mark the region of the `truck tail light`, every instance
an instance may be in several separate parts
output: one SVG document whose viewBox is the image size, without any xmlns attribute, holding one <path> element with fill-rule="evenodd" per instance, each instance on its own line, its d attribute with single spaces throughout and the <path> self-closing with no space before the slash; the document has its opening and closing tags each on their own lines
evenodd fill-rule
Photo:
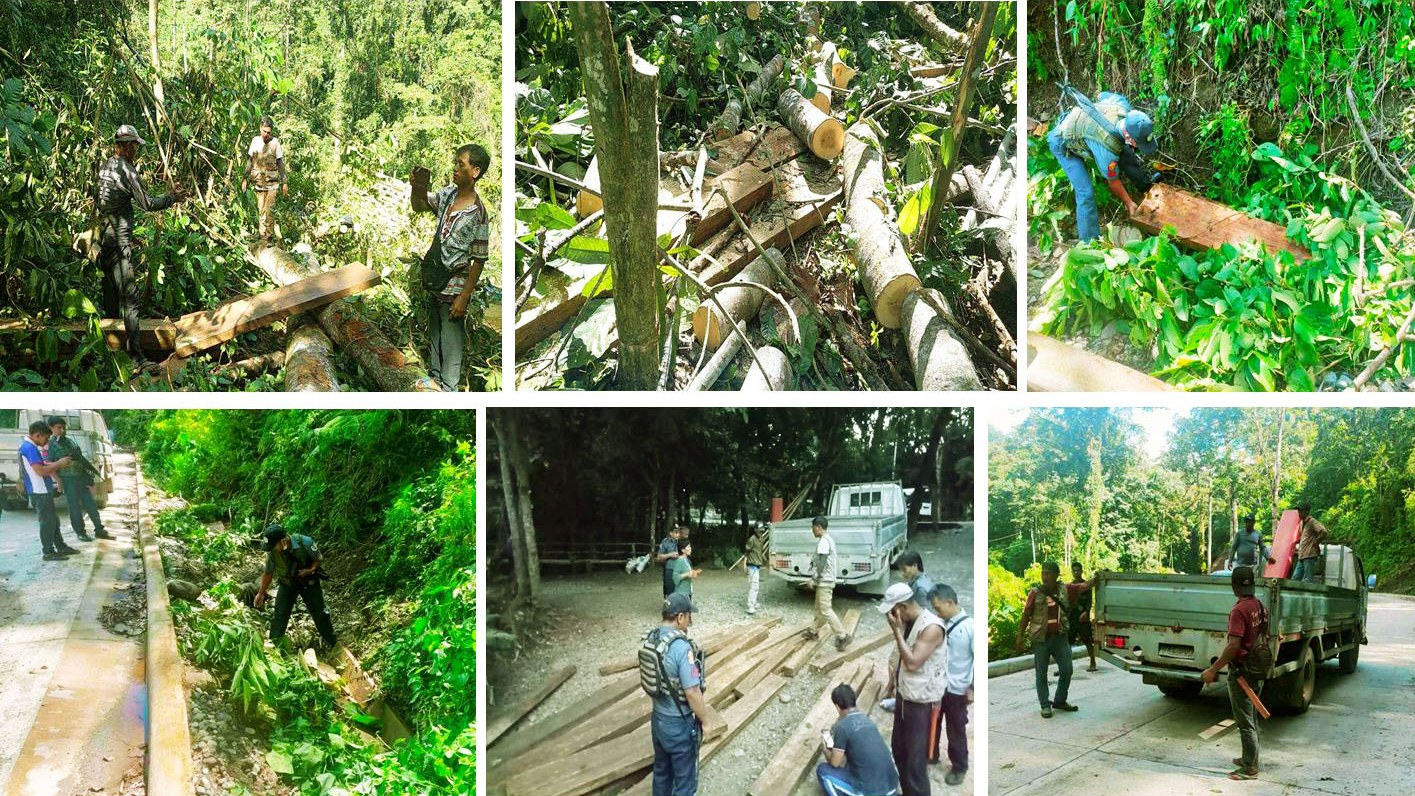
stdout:
<svg viewBox="0 0 1415 796">
<path fill-rule="evenodd" d="M 867 562 L 854 562 L 852 566 L 853 571 L 867 573 L 871 571 L 871 565 Z"/>
<path fill-rule="evenodd" d="M 1107 646 L 1117 649 L 1126 649 L 1128 641 L 1128 637 L 1115 635 L 1106 636 L 1106 642 Z"/>
<path fill-rule="evenodd" d="M 790 563 L 785 559 L 776 559 L 773 566 L 777 569 L 787 569 Z"/>
</svg>

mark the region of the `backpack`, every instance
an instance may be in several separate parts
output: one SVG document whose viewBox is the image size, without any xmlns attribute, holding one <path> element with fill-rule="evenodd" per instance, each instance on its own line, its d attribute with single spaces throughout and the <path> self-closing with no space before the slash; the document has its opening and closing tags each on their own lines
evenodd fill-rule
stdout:
<svg viewBox="0 0 1415 796">
<path fill-rule="evenodd" d="M 687 641 L 695 660 L 699 663 L 705 686 L 706 662 L 698 645 L 679 630 L 661 632 L 656 629 L 646 633 L 638 653 L 638 664 L 641 688 L 652 699 L 671 699 L 679 703 L 686 703 L 685 691 L 675 673 L 669 671 L 666 662 L 666 655 L 673 642 L 681 639 Z"/>
<path fill-rule="evenodd" d="M 1266 679 L 1272 667 L 1274 660 L 1273 651 L 1267 634 L 1268 628 L 1268 617 L 1265 608 L 1259 600 L 1260 616 L 1260 622 L 1257 637 L 1252 646 L 1243 660 L 1241 674 L 1248 680 L 1252 682 L 1258 682 Z"/>
</svg>

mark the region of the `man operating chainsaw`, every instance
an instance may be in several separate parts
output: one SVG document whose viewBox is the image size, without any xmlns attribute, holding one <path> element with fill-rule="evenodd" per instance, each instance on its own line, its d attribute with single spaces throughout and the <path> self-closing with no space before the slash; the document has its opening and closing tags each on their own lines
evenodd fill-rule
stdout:
<svg viewBox="0 0 1415 796">
<path fill-rule="evenodd" d="M 1121 173 L 1126 175 L 1142 195 L 1159 178 L 1145 167 L 1142 157 L 1152 156 L 1157 150 L 1152 121 L 1144 112 L 1132 109 L 1126 96 L 1104 91 L 1093 101 L 1068 86 L 1063 86 L 1062 93 L 1075 106 L 1061 116 L 1047 137 L 1051 152 L 1056 155 L 1075 193 L 1077 234 L 1083 243 L 1100 237 L 1099 217 L 1095 193 L 1086 160 L 1090 160 L 1104 177 L 1107 188 L 1133 216 L 1138 206 L 1121 181 Z"/>
</svg>

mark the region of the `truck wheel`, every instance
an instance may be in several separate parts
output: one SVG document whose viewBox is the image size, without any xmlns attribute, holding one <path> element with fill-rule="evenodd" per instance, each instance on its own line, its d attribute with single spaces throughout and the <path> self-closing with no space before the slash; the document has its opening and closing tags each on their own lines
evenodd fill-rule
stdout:
<svg viewBox="0 0 1415 796">
<path fill-rule="evenodd" d="M 1186 699 L 1198 696 L 1202 690 L 1204 683 L 1186 680 L 1174 680 L 1157 683 L 1157 687 L 1167 697 L 1178 699 Z"/>
<path fill-rule="evenodd" d="M 1339 671 L 1344 674 L 1349 674 L 1354 673 L 1357 669 L 1360 647 L 1359 640 L 1350 649 L 1343 651 L 1339 654 Z"/>
<path fill-rule="evenodd" d="M 1299 665 L 1296 670 L 1285 675 L 1274 683 L 1279 686 L 1276 704 L 1282 712 L 1291 715 L 1299 715 L 1307 711 L 1314 695 L 1316 674 L 1316 661 L 1310 645 L 1304 645 L 1299 655 Z"/>
</svg>

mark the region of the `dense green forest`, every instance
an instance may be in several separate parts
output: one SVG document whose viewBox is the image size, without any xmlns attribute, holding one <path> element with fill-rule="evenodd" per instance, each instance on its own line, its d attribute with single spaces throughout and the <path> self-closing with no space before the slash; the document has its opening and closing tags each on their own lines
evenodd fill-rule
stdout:
<svg viewBox="0 0 1415 796">
<path fill-rule="evenodd" d="M 199 603 L 173 601 L 180 646 L 189 663 L 209 671 L 240 725 L 257 731 L 264 762 L 280 781 L 242 777 L 240 792 L 318 794 L 463 794 L 475 792 L 476 684 L 475 413 L 466 411 L 175 411 L 109 411 L 116 440 L 139 451 L 146 476 L 164 491 L 185 501 L 180 508 L 166 507 L 156 518 L 169 576 L 193 579 L 206 591 Z M 325 592 L 340 638 L 379 682 L 384 698 L 413 733 L 384 752 L 357 728 L 381 731 L 377 718 L 337 705 L 328 687 L 298 663 L 299 649 L 265 646 L 267 616 L 252 611 L 242 588 L 260 573 L 264 548 L 253 544 L 271 520 L 315 539 L 325 555 Z M 292 638 L 305 645 L 297 619 Z M 240 748 L 222 749 L 224 755 L 239 756 Z"/>
<path fill-rule="evenodd" d="M 1415 490 L 1415 413 L 1407 409 L 1201 408 L 1177 412 L 1158 458 L 1146 450 L 1153 427 L 1140 425 L 1141 415 L 1169 410 L 1077 408 L 1031 410 L 1016 428 L 993 431 L 989 451 L 989 619 L 996 657 L 1008 657 L 1027 584 L 1038 582 L 1040 561 L 1080 561 L 1088 575 L 1097 570 L 1198 572 L 1227 551 L 1238 518 L 1251 512 L 1269 540 L 1281 512 L 1306 502 L 1332 533 L 1331 541 L 1352 546 L 1388 592 L 1415 589 L 1415 563 L 1409 553 L 1415 522 L 1407 507 Z"/>
<path fill-rule="evenodd" d="M 807 516 L 825 509 L 833 484 L 898 479 L 911 492 L 910 527 L 922 519 L 971 520 L 973 515 L 973 413 L 966 409 L 754 409 L 494 409 L 488 419 L 497 442 L 489 458 L 488 540 L 497 550 L 488 571 L 498 576 L 492 615 L 515 603 L 534 603 L 540 571 L 526 569 L 539 547 L 579 543 L 656 543 L 677 523 L 694 528 L 695 557 L 727 567 L 737 558 L 752 524 L 768 518 L 771 498 L 802 499 L 794 516 Z M 925 504 L 930 502 L 932 517 L 920 517 Z"/>
<path fill-rule="evenodd" d="M 1121 230 L 1107 235 L 1104 222 L 1126 223 L 1124 207 L 1095 181 L 1102 220 L 1102 241 L 1074 248 L 1072 190 L 1043 137 L 1033 135 L 1029 149 L 1030 242 L 1033 246 L 1032 326 L 1189 389 L 1405 391 L 1415 385 L 1415 348 L 1408 346 L 1415 317 L 1415 247 L 1408 229 L 1415 191 L 1412 152 L 1415 117 L 1409 110 L 1415 76 L 1415 7 L 1398 0 L 1349 0 L 1232 2 L 1203 0 L 1072 0 L 1029 5 L 1029 115 L 1049 126 L 1072 105 L 1061 100 L 1057 84 L 1066 83 L 1093 98 L 1101 91 L 1119 92 L 1153 117 L 1160 150 L 1150 166 L 1176 185 L 1282 227 L 1288 239 L 1313 255 L 1304 262 L 1248 244 L 1187 253 L 1163 235 L 1139 240 Z"/>
<path fill-rule="evenodd" d="M 111 153 L 116 127 L 131 123 L 149 143 L 139 151 L 139 164 L 153 196 L 181 185 L 193 198 L 167 211 L 136 215 L 137 268 L 142 318 L 175 317 L 270 288 L 266 275 L 247 258 L 256 220 L 254 194 L 240 190 L 248 146 L 262 116 L 271 115 L 287 152 L 290 192 L 277 198 L 275 218 L 281 246 L 323 267 L 363 262 L 383 276 L 385 283 L 352 299 L 359 311 L 404 352 L 425 351 L 425 320 L 416 263 L 432 239 L 432 216 L 414 217 L 408 206 L 408 175 L 414 165 L 432 169 L 434 189 L 447 184 L 455 148 L 476 141 L 498 154 L 500 122 L 500 3 L 483 0 L 448 5 L 421 0 L 384 0 L 369 4 L 276 0 L 270 3 L 112 0 L 8 2 L 0 12 L 0 122 L 5 176 L 0 182 L 0 321 L 12 322 L 0 339 L 0 386 L 9 389 L 279 389 L 281 376 L 231 367 L 231 363 L 285 347 L 275 328 L 246 334 L 192 360 L 172 384 L 131 381 L 126 354 L 108 351 L 99 332 L 100 268 L 70 245 L 92 222 L 92 191 L 98 167 Z M 468 325 L 467 384 L 476 390 L 498 385 L 500 343 L 475 311 Z M 480 186 L 487 207 L 498 208 L 500 164 L 495 156 Z M 336 367 L 353 388 L 370 388 L 368 377 L 341 351 Z M 499 285 L 499 258 L 494 227 L 488 277 Z"/>
<path fill-rule="evenodd" d="M 649 379 L 664 389 L 703 389 L 702 372 L 726 373 L 719 386 L 740 387 L 758 348 L 772 346 L 790 358 L 789 389 L 921 389 L 900 323 L 885 320 L 860 260 L 862 234 L 888 250 L 897 236 L 917 286 L 938 290 L 950 309 L 952 333 L 969 343 L 958 359 L 972 359 L 984 387 L 1015 385 L 1016 284 L 1009 232 L 1016 207 L 1010 187 L 1016 149 L 1016 5 L 1009 3 L 610 3 L 604 41 L 576 3 L 517 3 L 516 70 L 517 245 L 516 282 L 518 381 L 531 388 L 642 388 Z M 619 169 L 638 156 L 599 155 L 616 141 L 594 129 L 596 95 L 581 65 L 587 54 L 655 70 L 659 168 L 637 171 L 634 179 L 658 186 L 660 227 L 670 227 L 672 210 L 695 196 L 710 208 L 717 178 L 773 148 L 771 131 L 784 129 L 779 97 L 794 89 L 827 113 L 842 131 L 865 121 L 884 152 L 880 197 L 892 234 L 848 224 L 850 198 L 839 198 L 841 151 L 808 153 L 765 169 L 775 186 L 771 197 L 744 205 L 721 236 L 699 240 L 659 230 L 662 260 L 636 269 L 615 258 L 614 203 Z M 787 258 L 741 356 L 716 371 L 690 329 L 695 310 L 712 307 L 708 287 L 737 274 L 753 256 L 746 238 L 770 235 Z M 952 190 L 934 202 L 934 182 L 962 183 L 965 166 L 987 174 L 989 193 Z M 821 57 L 840 59 L 848 87 L 815 77 Z M 627 359 L 630 324 L 649 327 L 638 366 Z M 601 175 L 607 208 L 602 223 L 583 189 L 599 192 Z M 799 228 L 782 242 L 770 231 L 775 218 Z M 791 328 L 784 305 L 794 298 L 797 325 Z M 932 35 L 915 14 L 933 20 Z"/>
</svg>

